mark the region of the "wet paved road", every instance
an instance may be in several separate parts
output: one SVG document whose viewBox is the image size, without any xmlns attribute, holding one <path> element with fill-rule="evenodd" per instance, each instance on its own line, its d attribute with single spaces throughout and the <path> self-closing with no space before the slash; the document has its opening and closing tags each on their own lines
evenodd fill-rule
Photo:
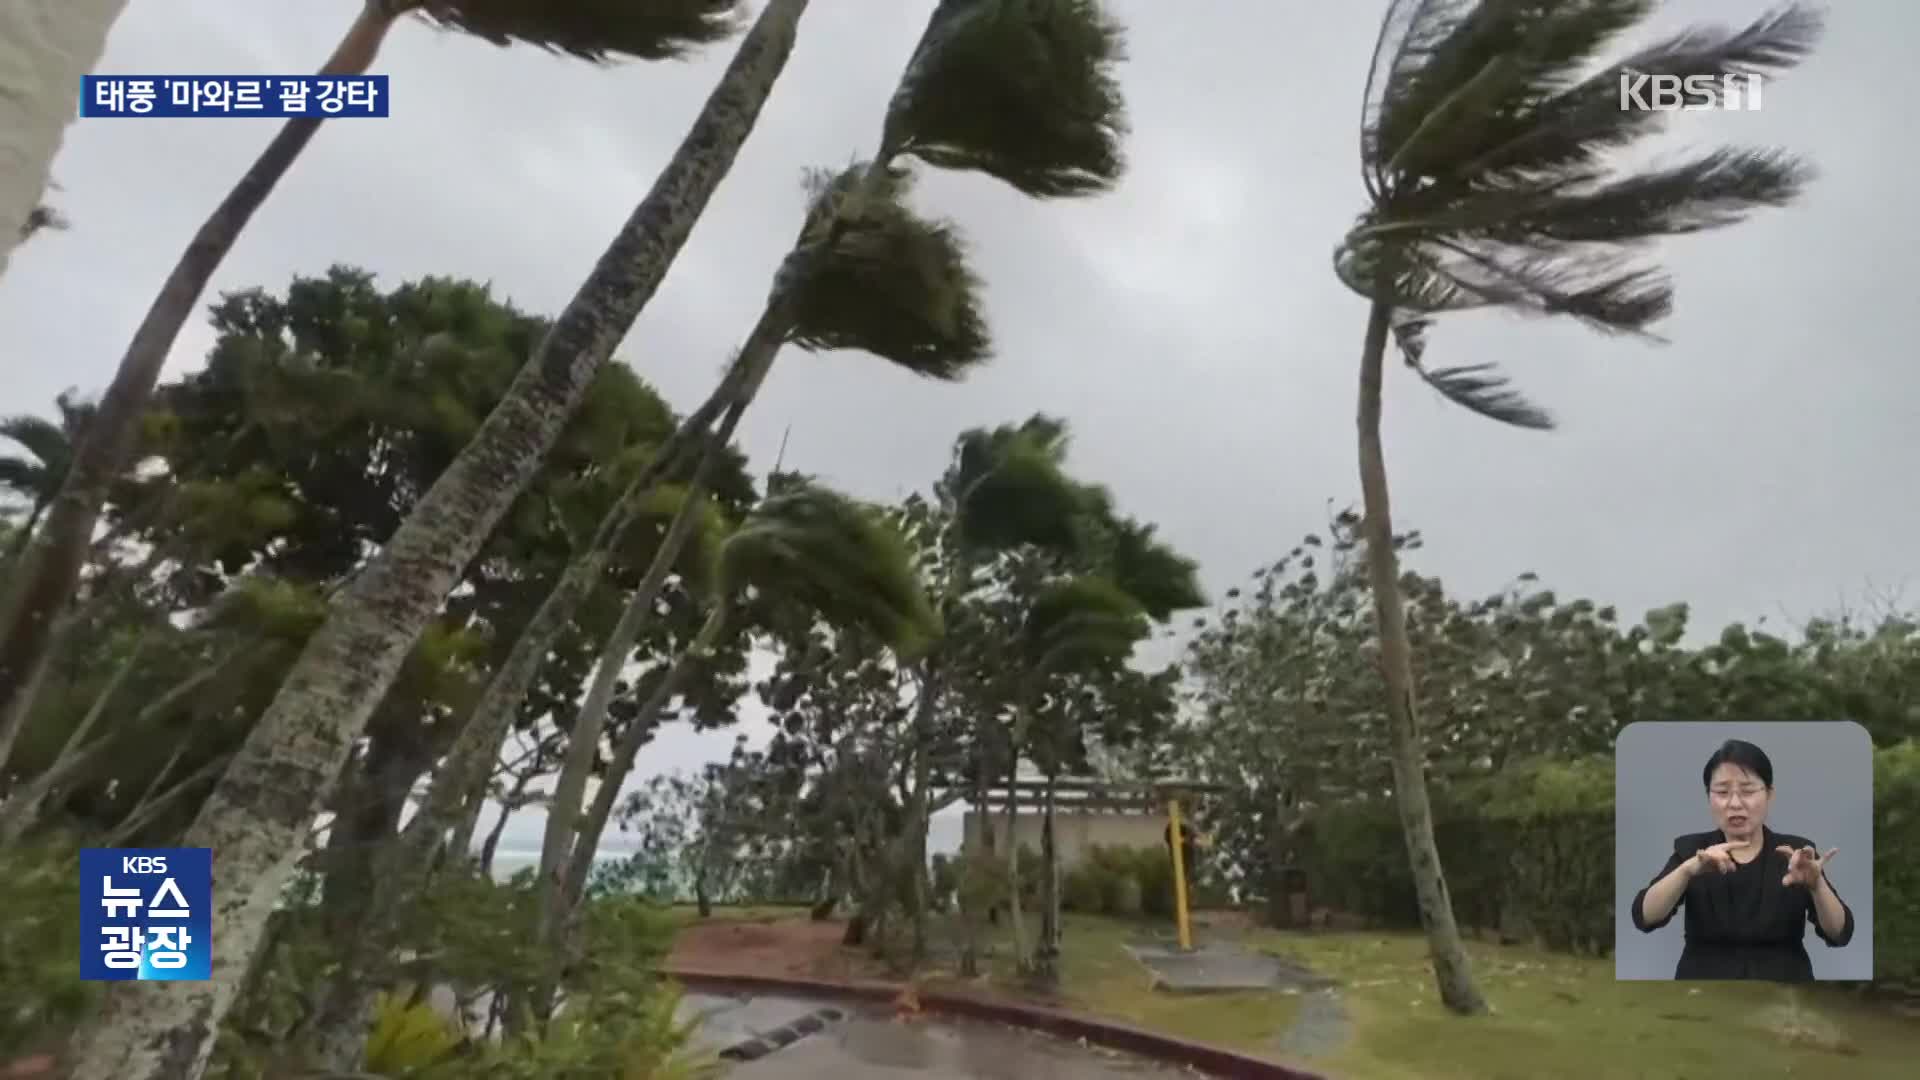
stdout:
<svg viewBox="0 0 1920 1080">
<path fill-rule="evenodd" d="M 891 1080 L 906 1077 L 952 1080 L 1170 1080 L 1192 1073 L 1031 1033 L 992 1025 L 925 1020 L 901 1024 L 889 1016 L 842 1007 L 845 1017 L 758 1059 L 729 1066 L 726 1080 Z M 820 1002 L 775 997 L 731 998 L 688 993 L 681 1006 L 682 1019 L 700 1019 L 694 1042 L 714 1052 L 779 1028 L 821 1009 Z"/>
</svg>

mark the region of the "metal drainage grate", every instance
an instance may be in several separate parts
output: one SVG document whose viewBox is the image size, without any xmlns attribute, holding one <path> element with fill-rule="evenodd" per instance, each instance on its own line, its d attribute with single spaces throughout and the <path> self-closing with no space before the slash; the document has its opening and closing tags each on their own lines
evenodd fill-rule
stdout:
<svg viewBox="0 0 1920 1080">
<path fill-rule="evenodd" d="M 740 1062 L 751 1061 L 775 1052 L 846 1018 L 846 1013 L 838 1008 L 826 1007 L 814 1011 L 786 1024 L 724 1049 L 718 1055 L 721 1059 Z"/>
</svg>

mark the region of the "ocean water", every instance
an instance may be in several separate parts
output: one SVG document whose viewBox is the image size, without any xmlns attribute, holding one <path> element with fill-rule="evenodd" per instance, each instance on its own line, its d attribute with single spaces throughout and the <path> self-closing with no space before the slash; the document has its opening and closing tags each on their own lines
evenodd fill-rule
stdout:
<svg viewBox="0 0 1920 1080">
<path fill-rule="evenodd" d="M 498 850 L 495 854 L 491 869 L 495 881 L 506 881 L 522 869 L 539 867 L 540 855 L 538 851 L 510 850 Z M 622 851 L 603 851 L 595 854 L 596 865 L 626 859 L 632 852 Z"/>
</svg>

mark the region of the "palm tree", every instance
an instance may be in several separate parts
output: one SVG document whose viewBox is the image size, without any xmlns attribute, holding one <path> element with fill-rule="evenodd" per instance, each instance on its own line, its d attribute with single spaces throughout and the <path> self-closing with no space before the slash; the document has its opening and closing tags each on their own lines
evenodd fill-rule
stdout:
<svg viewBox="0 0 1920 1080">
<path fill-rule="evenodd" d="M 695 640 L 640 708 L 640 722 L 630 726 L 582 824 L 565 875 L 568 902 L 576 904 L 583 893 L 597 845 L 649 727 L 644 721 L 660 714 L 699 664 L 709 661 L 748 589 L 756 593 L 756 603 L 807 612 L 836 627 L 862 631 L 908 660 L 923 654 L 939 637 L 941 622 L 922 584 L 905 537 L 874 508 L 806 481 L 796 480 L 763 500 L 719 546 L 714 561 L 714 608 Z"/>
<path fill-rule="evenodd" d="M 322 117 L 291 117 L 191 238 L 136 330 L 99 405 L 100 420 L 82 443 L 41 535 L 0 594 L 0 709 L 19 689 L 18 673 L 30 671 L 50 645 L 53 617 L 73 593 L 110 484 L 126 466 L 165 359 L 213 275 L 246 226 L 321 127 Z M 322 75 L 352 75 L 367 72 L 395 21 L 411 13 L 501 45 L 521 42 L 599 63 L 616 57 L 669 58 L 732 33 L 735 0 L 368 0 L 320 70 Z"/>
<path fill-rule="evenodd" d="M 471 558 L 531 478 L 599 371 L 660 283 L 751 131 L 792 49 L 807 0 L 769 0 L 674 156 L 611 243 L 492 413 L 379 552 L 334 598 L 329 611 L 182 842 L 221 850 L 222 904 L 213 915 L 212 935 L 221 942 L 210 981 L 162 991 L 136 982 L 116 984 L 75 1040 L 75 1080 L 191 1080 L 203 1069 L 217 1032 L 264 931 L 266 918 L 293 866 L 300 838 L 405 657 Z"/>
<path fill-rule="evenodd" d="M 8 563 L 17 557 L 49 505 L 53 502 L 71 466 L 75 445 L 93 412 L 91 405 L 76 403 L 71 391 L 56 397 L 57 421 L 28 413 L 0 419 L 0 436 L 24 447 L 30 457 L 0 456 L 0 487 L 27 500 L 28 512 L 5 557 Z"/>
<path fill-rule="evenodd" d="M 1626 170 L 1612 155 L 1660 129 L 1665 113 L 1621 109 L 1618 90 L 1625 75 L 1718 76 L 1780 73 L 1807 56 L 1820 32 L 1820 18 L 1802 7 L 1788 7 L 1742 28 L 1694 27 L 1589 71 L 1606 46 L 1653 14 L 1658 0 L 1588 0 L 1551 4 L 1394 0 L 1381 26 L 1363 101 L 1360 160 L 1369 204 L 1336 253 L 1336 272 L 1371 305 L 1361 360 L 1358 421 L 1366 548 L 1386 690 L 1395 791 L 1442 1000 L 1459 1014 L 1484 1012 L 1453 917 L 1433 836 L 1380 434 L 1383 358 L 1391 335 L 1410 369 L 1447 399 L 1500 422 L 1536 430 L 1553 421 L 1486 363 L 1433 369 L 1423 362 L 1427 330 L 1438 313 L 1481 308 L 1572 317 L 1602 332 L 1642 335 L 1672 308 L 1672 287 L 1657 268 L 1628 258 L 1649 240 L 1732 224 L 1755 208 L 1788 204 L 1811 177 L 1807 165 L 1777 151 L 1718 149 L 1676 164 Z"/>
<path fill-rule="evenodd" d="M 988 343 L 962 247 L 951 227 L 917 218 L 903 202 L 912 176 L 897 162 L 912 156 L 933 167 L 981 171 L 1035 197 L 1079 196 L 1106 190 L 1119 178 L 1125 107 L 1111 69 L 1122 55 L 1121 30 L 1096 0 L 940 0 L 885 109 L 880 145 L 871 161 L 810 178 L 813 199 L 797 241 L 779 269 L 762 312 L 706 409 L 723 402 L 727 410 L 704 453 L 718 454 L 757 394 L 782 346 L 866 349 L 921 375 L 952 380 L 986 358 Z M 545 886 L 541 934 L 557 932 L 559 870 L 572 853 L 574 822 L 616 676 L 665 583 L 665 570 L 649 574 L 602 650 L 593 686 L 571 731 L 569 752 L 547 818 L 540 877 Z M 672 530 L 655 558 L 659 568 L 677 558 L 676 533 Z"/>
<path fill-rule="evenodd" d="M 30 456 L 0 456 L 0 487 L 28 500 L 28 514 L 10 535 L 0 565 L 10 578 L 18 573 L 22 554 L 30 543 L 40 519 L 57 494 L 70 469 L 75 445 L 94 413 L 91 404 L 77 404 L 69 392 L 56 397 L 58 422 L 26 413 L 0 420 L 0 435 L 25 448 Z M 14 743 L 26 722 L 32 700 L 54 654 L 42 654 L 21 676 L 19 692 L 0 703 L 0 776 L 4 771 Z"/>
</svg>

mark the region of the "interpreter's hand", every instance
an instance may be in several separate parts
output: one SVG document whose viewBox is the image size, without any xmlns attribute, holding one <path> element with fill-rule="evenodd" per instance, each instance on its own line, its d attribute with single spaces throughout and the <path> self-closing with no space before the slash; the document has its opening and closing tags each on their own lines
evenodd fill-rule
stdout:
<svg viewBox="0 0 1920 1080">
<path fill-rule="evenodd" d="M 1802 885 L 1813 889 L 1822 879 L 1826 862 L 1834 857 L 1838 848 L 1830 849 L 1822 855 L 1811 845 L 1797 849 L 1782 844 L 1776 850 L 1781 853 L 1789 855 L 1789 869 L 1782 882 L 1783 886 Z"/>
<path fill-rule="evenodd" d="M 1730 851 L 1735 845 L 1731 842 L 1724 842 L 1699 850 L 1692 859 L 1691 872 L 1697 875 L 1705 872 L 1730 873 L 1736 869 L 1737 864 Z"/>
</svg>

